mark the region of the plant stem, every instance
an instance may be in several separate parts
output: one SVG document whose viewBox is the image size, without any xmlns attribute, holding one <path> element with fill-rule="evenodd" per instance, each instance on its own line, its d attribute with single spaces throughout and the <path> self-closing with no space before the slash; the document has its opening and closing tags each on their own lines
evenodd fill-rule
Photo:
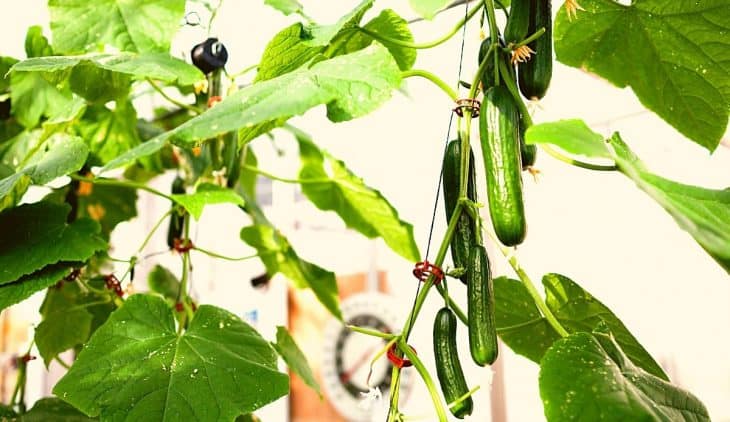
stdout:
<svg viewBox="0 0 730 422">
<path fill-rule="evenodd" d="M 496 16 L 494 4 L 494 0 L 485 0 L 484 3 L 485 6 L 490 29 L 490 34 L 492 37 L 494 43 L 496 43 L 498 38 L 498 28 L 496 22 Z"/>
<path fill-rule="evenodd" d="M 436 409 L 439 420 L 443 422 L 447 421 L 447 416 L 437 389 L 428 371 L 425 367 L 422 362 L 402 337 L 401 337 L 398 343 L 399 348 L 407 357 L 412 363 L 425 383 Z"/>
<path fill-rule="evenodd" d="M 177 299 L 177 302 L 182 304 L 186 312 L 181 317 L 180 323 L 177 334 L 180 335 L 186 324 L 186 320 L 189 316 L 187 289 L 188 291 L 189 267 L 189 251 L 187 251 L 182 253 L 182 266 L 183 264 L 180 286 Z M 185 242 L 189 242 L 190 218 L 190 214 L 185 214 L 183 222 L 185 229 Z"/>
<path fill-rule="evenodd" d="M 229 80 L 234 80 L 252 70 L 256 69 L 259 65 L 259 63 L 258 63 L 248 66 L 241 70 L 233 74 L 228 75 Z"/>
<path fill-rule="evenodd" d="M 198 115 L 202 113 L 202 111 L 196 107 L 189 104 L 183 103 L 174 99 L 164 92 L 165 91 L 150 78 L 146 78 L 146 81 L 151 85 L 153 89 L 169 102 L 177 107 L 185 109 L 194 113 Z"/>
<path fill-rule="evenodd" d="M 468 318 L 461 308 L 459 307 L 457 303 L 453 301 L 446 290 L 441 284 L 434 285 L 440 294 L 446 301 L 449 307 L 465 325 L 468 325 Z"/>
<path fill-rule="evenodd" d="M 63 367 L 67 370 L 71 370 L 71 366 L 64 361 L 58 356 L 57 355 L 54 359 Z"/>
<path fill-rule="evenodd" d="M 347 328 L 353 331 L 363 334 L 376 337 L 382 338 L 388 340 L 393 340 L 398 335 L 383 332 L 353 325 L 347 325 Z"/>
<path fill-rule="evenodd" d="M 371 31 L 363 27 L 357 27 L 356 29 L 377 40 L 384 44 L 389 44 L 407 48 L 420 49 L 427 49 L 435 47 L 447 41 L 452 37 L 474 16 L 481 10 L 481 4 L 469 11 L 465 19 L 459 21 L 455 27 L 445 35 L 435 40 L 424 43 L 414 43 L 385 36 L 376 32 Z"/>
<path fill-rule="evenodd" d="M 495 44 L 491 44 L 488 50 L 479 66 L 477 71 L 473 79 L 472 85 L 469 92 L 468 97 L 472 99 L 476 97 L 479 85 L 480 77 L 484 70 L 488 61 L 495 50 Z"/>
<path fill-rule="evenodd" d="M 520 42 L 513 45 L 512 48 L 518 48 L 526 45 L 534 41 L 545 33 L 546 31 L 544 27 L 542 27 L 534 33 Z"/>
<path fill-rule="evenodd" d="M 209 256 L 229 261 L 241 261 L 250 259 L 255 258 L 259 256 L 259 254 L 257 254 L 241 257 L 231 257 L 214 252 L 200 247 L 196 245 L 191 249 L 197 251 Z"/>
<path fill-rule="evenodd" d="M 574 166 L 590 170 L 599 171 L 617 171 L 618 167 L 614 164 L 615 165 L 601 165 L 589 163 L 572 158 L 565 155 L 559 152 L 547 144 L 542 143 L 538 145 L 547 153 L 557 159 L 564 162 Z"/>
<path fill-rule="evenodd" d="M 73 174 L 68 174 L 67 176 L 72 179 L 100 185 L 105 185 L 123 187 L 142 190 L 146 191 L 169 200 L 174 201 L 172 197 L 146 185 L 140 183 L 129 181 L 124 181 L 115 179 L 99 178 L 89 178 Z"/>
<path fill-rule="evenodd" d="M 296 179 L 280 177 L 266 171 L 262 170 L 257 167 L 248 165 L 244 165 L 242 168 L 263 176 L 267 178 L 285 183 L 304 184 L 327 183 L 333 182 L 331 179 L 324 178 L 302 179 Z"/>
<path fill-rule="evenodd" d="M 160 217 L 156 223 L 146 237 L 143 242 L 138 249 L 136 255 L 139 255 L 144 249 L 151 239 L 154 234 L 169 216 L 174 212 L 177 212 L 173 209 L 170 209 Z M 130 264 L 133 264 L 130 258 Z"/>
<path fill-rule="evenodd" d="M 437 86 L 447 95 L 454 101 L 457 101 L 459 95 L 452 88 L 441 79 L 429 71 L 416 69 L 410 69 L 412 70 L 403 71 L 401 74 L 402 78 L 407 78 L 417 76 L 427 79 L 433 83 Z"/>
<path fill-rule="evenodd" d="M 536 305 L 548 322 L 560 336 L 565 337 L 569 335 L 566 329 L 560 323 L 546 304 L 530 278 L 520 265 L 516 257 L 513 253 L 513 249 L 508 248 L 502 245 L 496 236 L 491 230 L 487 230 L 488 234 L 496 244 L 524 285 Z"/>
<path fill-rule="evenodd" d="M 459 404 L 474 394 L 481 388 L 478 384 L 477 386 L 473 388 L 465 394 L 462 396 L 458 398 L 451 403 L 446 404 L 450 409 L 454 406 L 455 406 Z"/>
</svg>

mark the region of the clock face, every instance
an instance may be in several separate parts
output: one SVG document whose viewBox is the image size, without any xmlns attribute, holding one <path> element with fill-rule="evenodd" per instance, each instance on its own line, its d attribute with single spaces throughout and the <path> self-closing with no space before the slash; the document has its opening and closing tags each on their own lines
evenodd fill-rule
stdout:
<svg viewBox="0 0 730 422">
<path fill-rule="evenodd" d="M 387 342 L 383 339 L 351 331 L 340 322 L 333 319 L 325 329 L 322 369 L 325 390 L 332 405 L 349 421 L 371 421 L 371 411 L 360 406 L 364 393 L 377 387 L 381 392 L 383 400 L 387 401 L 390 386 L 392 365 L 384 354 L 374 363 L 370 373 L 370 364 L 375 355 L 383 349 Z M 341 308 L 345 324 L 367 328 L 389 333 L 393 332 L 395 327 L 400 328 L 398 318 L 393 311 L 392 299 L 388 296 L 378 293 L 365 293 L 352 296 L 341 303 Z M 407 389 L 410 384 L 409 370 L 401 371 L 401 390 Z"/>
</svg>

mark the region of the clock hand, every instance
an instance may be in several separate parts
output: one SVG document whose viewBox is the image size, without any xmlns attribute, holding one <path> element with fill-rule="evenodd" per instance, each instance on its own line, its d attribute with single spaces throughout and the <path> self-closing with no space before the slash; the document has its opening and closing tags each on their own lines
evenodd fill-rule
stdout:
<svg viewBox="0 0 730 422">
<path fill-rule="evenodd" d="M 355 372 L 362 367 L 362 366 L 379 346 L 375 345 L 369 348 L 366 352 L 364 352 L 352 366 L 352 367 L 347 370 L 340 375 L 340 378 L 343 383 L 347 383 Z"/>
</svg>

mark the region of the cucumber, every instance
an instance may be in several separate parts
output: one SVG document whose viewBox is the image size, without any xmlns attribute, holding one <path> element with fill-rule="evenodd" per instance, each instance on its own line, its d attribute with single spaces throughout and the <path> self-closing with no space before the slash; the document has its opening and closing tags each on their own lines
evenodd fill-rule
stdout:
<svg viewBox="0 0 730 422">
<path fill-rule="evenodd" d="M 449 405 L 469 392 L 459 360 L 456 342 L 456 315 L 448 308 L 444 307 L 437 312 L 435 319 L 433 333 L 434 354 L 437 374 L 445 400 Z M 456 418 L 461 418 L 472 413 L 473 407 L 472 397 L 468 397 L 459 403 L 449 408 L 451 412 Z"/>
<path fill-rule="evenodd" d="M 513 0 L 511 3 L 509 17 L 505 26 L 504 33 L 505 41 L 508 43 L 516 43 L 522 41 L 528 35 L 528 31 L 531 14 L 531 0 Z"/>
<path fill-rule="evenodd" d="M 526 224 L 522 194 L 521 161 L 519 146 L 519 113 L 515 100 L 507 89 L 501 85 L 488 90 L 481 105 L 479 120 L 479 129 L 486 176 L 489 209 L 493 227 L 498 238 L 505 246 L 516 246 L 524 240 L 526 233 Z"/>
<path fill-rule="evenodd" d="M 183 226 L 184 218 L 174 209 L 176 204 L 173 204 L 173 212 L 171 213 L 170 218 L 167 236 L 167 244 L 169 248 L 173 248 L 175 239 L 182 237 Z M 178 176 L 174 180 L 171 187 L 171 194 L 184 194 L 185 192 L 184 180 Z"/>
<path fill-rule="evenodd" d="M 496 360 L 498 353 L 497 337 L 494 313 L 494 302 L 492 278 L 486 249 L 480 245 L 476 245 L 471 248 L 467 269 L 467 298 L 469 329 L 468 327 L 470 351 L 475 364 L 482 366 L 486 364 L 491 364 Z"/>
<path fill-rule="evenodd" d="M 531 59 L 518 65 L 519 88 L 524 97 L 529 100 L 534 100 L 544 98 L 550 83 L 552 75 L 552 27 L 551 4 L 551 0 L 532 0 L 532 9 L 529 28 L 528 32 L 531 34 L 544 27 L 546 33 L 528 45 L 536 52 Z"/>
<path fill-rule="evenodd" d="M 525 126 L 521 121 L 519 130 L 520 136 L 520 152 L 522 165 L 522 169 L 526 170 L 529 168 L 534 166 L 536 161 L 537 155 L 537 146 L 534 144 L 525 144 Z"/>
<path fill-rule="evenodd" d="M 443 163 L 443 175 L 442 182 L 445 208 L 447 221 L 451 216 L 459 200 L 460 182 L 461 145 L 459 140 L 452 140 L 447 145 Z M 454 232 L 450 245 L 452 260 L 455 267 L 465 268 L 469 254 L 469 250 L 476 238 L 476 224 L 468 213 L 462 212 Z M 477 201 L 476 179 L 473 153 L 470 149 L 470 162 L 467 189 L 467 197 L 473 201 Z M 466 282 L 466 274 L 460 277 L 462 282 Z"/>
<path fill-rule="evenodd" d="M 485 93 L 490 88 L 496 85 L 495 82 L 495 69 L 493 56 L 485 65 L 481 74 L 480 79 L 482 83 L 482 89 Z M 488 37 L 481 43 L 478 58 L 478 66 L 484 60 L 485 56 L 488 51 L 491 44 L 491 37 Z M 516 75 L 514 72 L 514 67 L 510 60 L 510 56 L 500 49 L 498 49 L 497 53 L 507 66 L 507 68 L 512 70 L 512 74 L 513 80 Z M 504 48 L 504 40 L 500 39 L 499 45 Z M 500 76 L 500 82 L 501 80 L 501 74 Z"/>
</svg>

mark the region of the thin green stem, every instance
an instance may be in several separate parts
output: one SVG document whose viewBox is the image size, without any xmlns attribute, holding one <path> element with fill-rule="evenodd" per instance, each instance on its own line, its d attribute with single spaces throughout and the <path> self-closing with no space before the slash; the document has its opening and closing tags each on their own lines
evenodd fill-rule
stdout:
<svg viewBox="0 0 730 422">
<path fill-rule="evenodd" d="M 546 28 L 542 27 L 534 33 L 520 42 L 513 45 L 512 49 L 521 47 L 527 45 L 532 42 L 539 38 L 541 36 L 546 32 Z"/>
<path fill-rule="evenodd" d="M 144 184 L 130 181 L 124 181 L 115 179 L 99 178 L 89 178 L 73 174 L 66 175 L 72 179 L 99 185 L 105 185 L 123 187 L 134 189 L 143 190 L 166 199 L 173 201 L 172 197 Z"/>
<path fill-rule="evenodd" d="M 400 74 L 403 78 L 407 78 L 416 76 L 424 78 L 435 84 L 439 88 L 454 101 L 457 101 L 459 95 L 452 88 L 441 79 L 434 74 L 430 72 L 425 70 L 415 69 L 404 71 Z"/>
<path fill-rule="evenodd" d="M 303 184 L 327 183 L 331 182 L 331 179 L 324 178 L 302 179 L 298 179 L 286 178 L 278 176 L 254 166 L 248 165 L 243 165 L 242 168 L 252 172 L 263 176 L 269 179 L 279 181 L 284 183 Z"/>
<path fill-rule="evenodd" d="M 371 31 L 363 27 L 354 28 L 375 39 L 386 45 L 389 44 L 407 48 L 420 49 L 427 49 L 435 47 L 449 40 L 474 16 L 480 11 L 482 6 L 480 5 L 469 11 L 465 19 L 459 21 L 449 32 L 435 40 L 423 43 L 414 43 L 398 39 L 388 37 L 376 32 Z"/>
<path fill-rule="evenodd" d="M 353 325 L 347 325 L 347 328 L 353 331 L 363 334 L 376 337 L 382 338 L 388 340 L 394 339 L 398 335 L 383 332 Z"/>
<path fill-rule="evenodd" d="M 567 331 L 560 323 L 546 304 L 527 273 L 522 268 L 513 252 L 514 250 L 506 247 L 501 244 L 496 235 L 490 230 L 486 231 L 498 247 L 522 282 L 523 286 L 527 289 L 534 302 L 548 322 L 559 335 L 565 337 L 569 335 Z"/>
<path fill-rule="evenodd" d="M 589 163 L 572 158 L 565 155 L 556 150 L 549 145 L 543 143 L 538 145 L 547 153 L 557 159 L 564 162 L 574 166 L 590 170 L 599 171 L 617 171 L 618 167 L 614 164 L 615 165 L 602 165 Z"/>
<path fill-rule="evenodd" d="M 173 209 L 170 209 L 160 217 L 156 223 L 146 237 L 138 249 L 136 255 L 142 254 L 142 252 L 149 242 L 154 234 L 169 216 L 174 212 L 177 212 Z M 131 259 L 129 264 L 133 264 Z"/>
<path fill-rule="evenodd" d="M 260 255 L 256 254 L 242 257 L 231 257 L 224 255 L 202 248 L 197 245 L 195 245 L 192 250 L 197 251 L 209 256 L 229 261 L 241 261 L 250 259 L 258 257 Z"/>
<path fill-rule="evenodd" d="M 239 77 L 244 75 L 252 70 L 257 69 L 259 65 L 259 63 L 257 63 L 246 67 L 239 71 L 233 74 L 227 75 L 229 79 L 233 81 Z"/>
<path fill-rule="evenodd" d="M 428 371 L 422 362 L 402 337 L 398 342 L 399 349 L 403 352 L 412 363 L 414 368 L 415 368 L 423 380 L 429 392 L 438 416 L 439 420 L 443 422 L 447 421 L 447 415 L 437 389 Z"/>
<path fill-rule="evenodd" d="M 158 93 L 165 99 L 172 104 L 180 108 L 185 109 L 194 113 L 199 116 L 203 111 L 196 107 L 189 104 L 186 104 L 174 99 L 167 94 L 159 85 L 150 78 L 146 78 L 146 81 L 151 85 L 154 90 Z"/>
<path fill-rule="evenodd" d="M 498 34 L 499 34 L 497 25 L 496 20 L 496 16 L 494 4 L 494 0 L 484 0 L 485 9 L 487 14 L 490 30 L 490 34 L 494 43 L 498 38 Z"/>
<path fill-rule="evenodd" d="M 54 360 L 67 370 L 71 370 L 71 366 L 64 361 L 58 356 L 55 356 Z"/>
<path fill-rule="evenodd" d="M 182 253 L 182 266 L 183 264 L 180 286 L 177 299 L 177 302 L 182 304 L 186 312 L 182 314 L 178 330 L 178 335 L 181 334 L 186 324 L 186 318 L 189 318 L 188 305 L 188 298 L 187 293 L 188 289 L 189 269 L 189 251 L 187 251 Z M 186 214 L 183 221 L 184 227 L 185 241 L 190 242 L 189 234 L 190 228 L 190 215 Z"/>
<path fill-rule="evenodd" d="M 448 403 L 447 405 L 450 409 L 455 406 L 461 403 L 465 400 L 472 396 L 474 394 L 481 388 L 478 384 L 477 386 L 473 388 L 465 394 L 453 401 L 452 403 Z"/>
<path fill-rule="evenodd" d="M 468 326 L 468 318 L 461 308 L 458 305 L 448 294 L 448 292 L 441 285 L 440 283 L 435 286 L 439 293 L 446 301 L 448 305 L 451 309 L 464 324 Z"/>
<path fill-rule="evenodd" d="M 491 44 L 488 50 L 479 66 L 477 71 L 475 75 L 469 92 L 468 97 L 472 99 L 476 97 L 481 76 L 485 69 L 487 64 L 491 57 L 491 56 L 495 50 L 494 44 Z"/>
</svg>

